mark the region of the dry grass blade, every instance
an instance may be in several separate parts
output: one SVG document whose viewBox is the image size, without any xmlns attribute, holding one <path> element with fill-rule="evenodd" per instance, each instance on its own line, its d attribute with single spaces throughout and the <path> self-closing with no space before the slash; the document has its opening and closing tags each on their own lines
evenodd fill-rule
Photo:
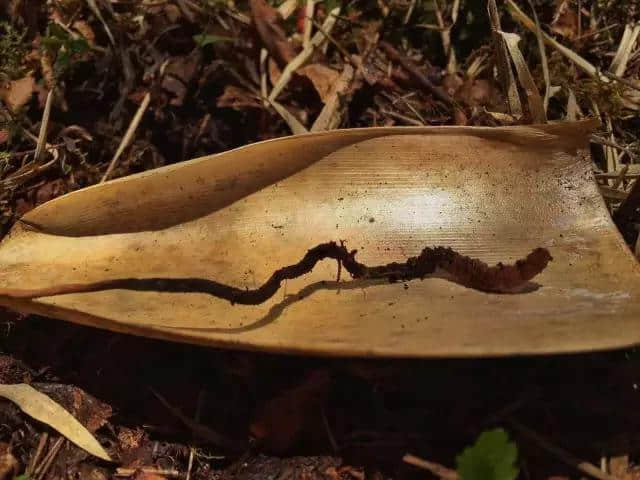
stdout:
<svg viewBox="0 0 640 480">
<path fill-rule="evenodd" d="M 181 478 L 183 475 L 178 471 L 174 469 L 161 469 L 150 467 L 128 468 L 120 468 L 116 468 L 115 477 L 132 477 L 138 473 L 142 473 L 144 478 Z"/>
<path fill-rule="evenodd" d="M 460 480 L 460 477 L 456 471 L 439 464 L 429 461 L 423 459 L 407 453 L 403 458 L 403 461 L 408 464 L 412 465 L 427 471 L 443 480 Z"/>
<path fill-rule="evenodd" d="M 545 92 L 543 100 L 544 112 L 547 113 L 549 99 L 551 95 L 551 82 L 550 77 L 547 57 L 540 23 L 534 6 L 532 0 L 528 0 L 530 6 L 532 10 L 536 27 L 536 35 L 539 49 L 544 81 L 545 81 Z"/>
<path fill-rule="evenodd" d="M 308 61 L 311 57 L 315 49 L 324 43 L 327 39 L 325 33 L 321 32 L 316 32 L 310 41 L 308 46 L 301 51 L 293 60 L 286 65 L 271 92 L 268 98 L 270 102 L 274 101 L 290 81 L 294 72 Z M 336 7 L 328 15 L 322 26 L 323 31 L 327 34 L 331 32 L 336 21 L 337 16 L 340 12 L 340 8 Z"/>
<path fill-rule="evenodd" d="M 488 0 L 488 11 L 491 24 L 494 47 L 496 58 L 498 77 L 504 93 L 506 94 L 508 111 L 511 115 L 517 118 L 521 118 L 523 113 L 522 108 L 514 75 L 510 65 L 507 48 L 502 37 L 499 32 L 502 32 L 499 15 L 495 0 Z"/>
<path fill-rule="evenodd" d="M 627 24 L 615 55 L 612 61 L 609 69 L 611 73 L 618 77 L 622 77 L 624 75 L 627 65 L 636 42 L 640 33 L 640 24 L 633 26 Z"/>
<path fill-rule="evenodd" d="M 586 73 L 592 77 L 598 77 L 605 82 L 609 81 L 606 76 L 599 74 L 597 68 L 585 59 L 570 49 L 562 45 L 553 38 L 544 32 L 540 32 L 544 41 L 558 51 Z M 538 30 L 534 21 L 529 18 L 515 3 L 513 0 L 506 0 L 506 4 L 512 17 L 533 33 L 537 33 Z"/>
<path fill-rule="evenodd" d="M 286 19 L 294 13 L 298 5 L 298 0 L 285 0 L 277 9 L 282 18 Z"/>
<path fill-rule="evenodd" d="M 311 38 L 312 27 L 313 23 L 312 22 L 315 9 L 315 0 L 307 0 L 305 7 L 305 13 L 303 35 L 303 48 L 308 48 Z"/>
<path fill-rule="evenodd" d="M 267 98 L 268 94 L 267 77 L 267 68 L 268 52 L 265 48 L 261 48 L 259 65 L 260 71 L 260 87 L 261 95 L 263 99 L 263 104 L 265 107 L 269 105 Z"/>
<path fill-rule="evenodd" d="M 143 99 L 132 120 L 115 153 L 109 165 L 100 182 L 101 183 L 105 182 L 111 175 L 116 165 L 119 158 L 123 152 L 130 143 L 134 136 L 136 130 L 150 102 L 150 94 L 148 91 Z"/>
<path fill-rule="evenodd" d="M 525 60 L 518 46 L 520 38 L 517 34 L 509 33 L 500 31 L 499 33 L 504 40 L 512 60 L 515 66 L 519 81 L 525 91 L 532 123 L 546 123 L 546 117 L 544 105 L 534 80 L 529 70 Z"/>
<path fill-rule="evenodd" d="M 45 395 L 26 384 L 17 384 L 13 385 L 0 385 L 0 396 L 4 397 L 18 405 L 27 415 L 50 426 L 79 447 L 91 454 L 104 460 L 111 461 L 109 455 L 88 430 L 65 409 Z"/>
<path fill-rule="evenodd" d="M 47 95 L 44 109 L 37 143 L 34 155 L 34 162 L 37 164 L 46 145 L 46 140 L 50 115 L 51 108 L 55 89 L 50 89 Z"/>
</svg>

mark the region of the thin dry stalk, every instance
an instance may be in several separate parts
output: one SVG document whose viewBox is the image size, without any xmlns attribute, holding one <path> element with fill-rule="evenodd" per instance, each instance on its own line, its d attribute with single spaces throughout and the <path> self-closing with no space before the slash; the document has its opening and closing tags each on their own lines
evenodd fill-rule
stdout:
<svg viewBox="0 0 640 480">
<path fill-rule="evenodd" d="M 442 465 L 432 462 L 410 454 L 406 454 L 403 458 L 404 462 L 427 471 L 444 480 L 461 480 L 457 472 Z"/>
<path fill-rule="evenodd" d="M 606 83 L 609 81 L 606 76 L 602 75 L 595 66 L 579 55 L 572 50 L 562 45 L 553 38 L 544 32 L 540 32 L 544 41 L 555 49 L 590 76 L 594 78 L 598 77 L 602 81 Z M 533 33 L 537 32 L 536 24 L 517 6 L 513 0 L 506 0 L 507 7 L 513 18 Z"/>
<path fill-rule="evenodd" d="M 303 48 L 307 48 L 309 45 L 311 37 L 312 26 L 312 22 L 314 14 L 315 6 L 315 0 L 307 0 L 305 8 L 305 14 L 303 34 Z"/>
<path fill-rule="evenodd" d="M 186 475 L 185 480 L 190 480 L 192 470 L 195 451 L 195 447 L 191 447 L 189 456 L 187 472 Z"/>
<path fill-rule="evenodd" d="M 261 48 L 260 55 L 259 67 L 260 71 L 260 79 L 261 95 L 263 99 L 263 104 L 266 108 L 269 104 L 267 100 L 268 93 L 267 78 L 267 68 L 268 52 L 265 48 Z"/>
<path fill-rule="evenodd" d="M 543 100 L 544 112 L 547 113 L 549 99 L 551 95 L 551 84 L 548 63 L 542 32 L 539 20 L 534 6 L 532 0 L 528 0 L 530 7 L 532 11 L 536 27 L 536 35 L 541 59 L 541 63 L 545 85 L 545 92 Z"/>
<path fill-rule="evenodd" d="M 519 81 L 525 92 L 529 109 L 532 123 L 546 123 L 546 115 L 542 99 L 524 58 L 518 46 L 520 38 L 517 34 L 502 32 L 498 32 L 504 40 L 512 60 L 515 66 Z"/>
<path fill-rule="evenodd" d="M 274 101 L 290 81 L 294 72 L 310 59 L 315 49 L 323 44 L 326 40 L 325 34 L 321 32 L 316 32 L 310 41 L 308 46 L 301 51 L 298 55 L 285 66 L 278 80 L 274 86 L 268 98 L 270 102 Z M 329 14 L 322 26 L 325 33 L 330 33 L 336 22 L 336 15 L 340 13 L 340 8 L 336 6 Z"/>
<path fill-rule="evenodd" d="M 502 32 L 499 15 L 495 0 L 489 0 L 487 5 L 489 16 L 491 23 L 493 42 L 499 81 L 502 87 L 502 91 L 506 94 L 508 111 L 511 115 L 517 118 L 521 118 L 523 112 L 514 75 L 509 62 L 507 47 L 502 37 L 499 32 Z"/>
<path fill-rule="evenodd" d="M 136 469 L 130 468 L 117 468 L 114 476 L 121 477 L 131 477 L 140 472 L 144 474 L 150 475 L 156 475 L 160 477 L 175 478 L 180 478 L 182 474 L 178 471 L 173 469 L 160 469 L 149 467 L 141 467 Z"/>
<path fill-rule="evenodd" d="M 287 19 L 295 10 L 297 8 L 298 0 L 286 0 L 278 7 L 278 11 L 283 19 Z"/>
<path fill-rule="evenodd" d="M 42 480 L 50 467 L 61 448 L 65 440 L 61 435 L 52 446 L 40 465 L 36 468 L 35 472 L 35 480 Z"/>
<path fill-rule="evenodd" d="M 636 42 L 640 33 L 640 24 L 636 25 L 632 28 L 631 25 L 627 24 L 616 53 L 611 63 L 609 70 L 617 77 L 622 77 L 627 67 L 627 65 Z"/>
<path fill-rule="evenodd" d="M 48 432 L 43 432 L 40 436 L 38 445 L 35 452 L 28 465 L 25 472 L 28 476 L 32 474 L 45 449 L 48 438 Z"/>
<path fill-rule="evenodd" d="M 101 184 L 108 179 L 112 173 L 116 165 L 119 158 L 125 149 L 130 143 L 134 136 L 136 130 L 150 102 L 150 93 L 147 92 L 134 116 L 111 161 L 105 173 L 100 181 Z"/>
<path fill-rule="evenodd" d="M 354 69 L 350 64 L 345 64 L 342 73 L 332 88 L 323 108 L 310 130 L 311 132 L 330 130 L 338 127 L 342 119 L 342 114 L 344 110 L 343 105 L 341 105 L 341 97 L 346 94 L 350 87 L 354 77 Z"/>
<path fill-rule="evenodd" d="M 44 109 L 38 138 L 34 156 L 34 162 L 38 163 L 46 144 L 46 138 L 47 134 L 50 115 L 52 103 L 54 95 L 54 89 L 50 89 L 47 96 Z"/>
</svg>

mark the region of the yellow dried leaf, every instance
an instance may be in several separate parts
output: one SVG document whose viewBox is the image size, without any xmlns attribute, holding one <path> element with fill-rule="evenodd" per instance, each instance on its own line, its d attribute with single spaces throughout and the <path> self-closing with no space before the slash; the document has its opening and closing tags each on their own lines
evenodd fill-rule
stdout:
<svg viewBox="0 0 640 480">
<path fill-rule="evenodd" d="M 13 384 L 11 385 L 0 385 L 0 396 L 12 401 L 24 412 L 33 418 L 50 426 L 73 443 L 96 457 L 109 461 L 111 460 L 108 454 L 91 433 L 76 419 L 66 410 L 47 396 L 27 384 Z"/>
<path fill-rule="evenodd" d="M 640 271 L 612 222 L 592 176 L 587 142 L 598 121 L 512 127 L 422 127 L 334 130 L 275 139 L 108 182 L 59 197 L 28 212 L 0 244 L 0 303 L 16 309 L 108 329 L 178 341 L 246 349 L 326 355 L 430 357 L 437 356 L 486 356 L 600 350 L 640 343 Z M 36 290 L 126 278 L 199 278 L 243 289 L 261 286 L 278 268 L 298 262 L 309 249 L 321 243 L 341 240 L 357 251 L 357 259 L 369 266 L 404 261 L 428 246 L 447 246 L 491 264 L 513 262 L 538 246 L 548 248 L 554 259 L 525 293 L 506 295 L 487 294 L 438 277 L 395 283 L 352 280 L 343 268 L 341 282 L 337 282 L 337 262 L 323 260 L 309 273 L 290 280 L 273 296 L 258 305 L 234 305 L 216 295 L 184 291 L 117 289 L 26 298 Z"/>
</svg>

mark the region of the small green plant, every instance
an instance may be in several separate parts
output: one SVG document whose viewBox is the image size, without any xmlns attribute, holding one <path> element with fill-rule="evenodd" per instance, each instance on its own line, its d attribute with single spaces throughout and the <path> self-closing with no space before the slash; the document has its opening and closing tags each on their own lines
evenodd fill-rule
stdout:
<svg viewBox="0 0 640 480">
<path fill-rule="evenodd" d="M 519 471 L 516 464 L 518 453 L 516 444 L 510 441 L 507 433 L 501 428 L 481 433 L 474 445 L 466 448 L 456 459 L 457 471 L 462 480 L 516 480 Z"/>
<path fill-rule="evenodd" d="M 56 76 L 61 76 L 69 70 L 73 63 L 89 50 L 88 42 L 82 37 L 74 37 L 60 26 L 52 22 L 47 28 L 47 34 L 41 41 L 43 48 L 51 54 L 55 58 L 54 69 Z"/>
<path fill-rule="evenodd" d="M 3 77 L 10 80 L 21 78 L 23 71 L 22 61 L 26 53 L 26 47 L 24 41 L 26 32 L 18 30 L 7 22 L 0 22 L 0 81 Z"/>
</svg>

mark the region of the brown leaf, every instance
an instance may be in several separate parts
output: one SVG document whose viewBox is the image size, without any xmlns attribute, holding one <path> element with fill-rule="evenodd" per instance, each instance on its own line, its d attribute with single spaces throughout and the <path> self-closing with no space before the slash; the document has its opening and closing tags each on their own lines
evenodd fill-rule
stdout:
<svg viewBox="0 0 640 480">
<path fill-rule="evenodd" d="M 282 19 L 278 11 L 270 6 L 263 0 L 251 0 L 250 3 L 251 12 L 256 29 L 262 41 L 269 52 L 282 67 L 290 62 L 296 55 L 295 50 L 287 38 L 284 29 L 281 27 Z"/>
<path fill-rule="evenodd" d="M 332 87 L 340 76 L 340 73 L 321 64 L 310 64 L 297 70 L 297 74 L 307 77 L 311 82 L 318 93 L 322 101 L 326 102 L 327 98 Z"/>
<path fill-rule="evenodd" d="M 217 99 L 217 106 L 221 108 L 230 107 L 239 110 L 246 108 L 262 108 L 262 105 L 260 101 L 254 94 L 234 85 L 227 85 L 222 95 Z"/>
<path fill-rule="evenodd" d="M 18 474 L 20 468 L 19 464 L 17 460 L 13 455 L 11 451 L 11 445 L 4 443 L 0 443 L 0 480 L 11 480 L 14 476 Z"/>
<path fill-rule="evenodd" d="M 20 79 L 11 81 L 11 82 L 0 89 L 0 98 L 11 111 L 15 113 L 16 112 L 29 101 L 33 93 L 35 85 L 35 81 L 33 77 L 29 75 Z"/>
<path fill-rule="evenodd" d="M 323 370 L 318 370 L 311 373 L 303 383 L 270 400 L 260 411 L 251 426 L 251 433 L 267 448 L 275 452 L 282 453 L 290 447 L 312 416 L 310 412 L 319 406 L 327 391 L 330 379 L 328 373 Z"/>
<path fill-rule="evenodd" d="M 0 145 L 5 143 L 8 139 L 9 138 L 9 134 L 8 130 L 4 129 L 0 129 Z"/>
</svg>

